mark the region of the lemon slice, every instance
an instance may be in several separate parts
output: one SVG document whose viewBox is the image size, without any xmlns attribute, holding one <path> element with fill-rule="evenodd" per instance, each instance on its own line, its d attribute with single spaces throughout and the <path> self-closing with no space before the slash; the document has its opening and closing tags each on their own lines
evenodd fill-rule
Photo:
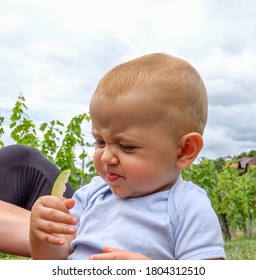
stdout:
<svg viewBox="0 0 256 280">
<path fill-rule="evenodd" d="M 53 186 L 51 194 L 52 195 L 59 197 L 61 200 L 66 189 L 66 184 L 68 181 L 69 177 L 71 173 L 71 171 L 70 170 L 66 170 L 62 172 L 61 172 L 57 178 Z"/>
</svg>

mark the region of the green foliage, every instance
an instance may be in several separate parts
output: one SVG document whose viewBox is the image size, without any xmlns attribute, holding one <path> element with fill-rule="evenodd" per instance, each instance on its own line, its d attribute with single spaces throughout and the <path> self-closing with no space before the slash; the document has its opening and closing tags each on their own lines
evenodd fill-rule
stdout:
<svg viewBox="0 0 256 280">
<path fill-rule="evenodd" d="M 48 123 L 44 122 L 37 127 L 27 114 L 28 108 L 25 102 L 25 97 L 21 94 L 19 94 L 18 99 L 14 106 L 10 120 L 11 138 L 16 143 L 34 147 L 40 150 L 47 158 L 53 162 L 62 170 L 70 169 L 72 173 L 70 180 L 71 185 L 76 189 L 80 187 L 84 183 L 88 182 L 90 178 L 96 174 L 93 164 L 86 151 L 90 144 L 84 141 L 85 138 L 83 132 L 84 122 L 90 122 L 90 117 L 86 113 L 78 115 L 72 118 L 66 127 L 64 123 L 57 120 L 53 120 Z M 1 138 L 4 133 L 3 127 L 4 123 L 4 118 L 0 116 L 0 148 L 4 146 L 4 144 L 1 140 Z"/>
<path fill-rule="evenodd" d="M 240 154 L 234 157 L 236 159 L 240 159 L 246 157 L 252 157 L 256 156 L 256 150 L 252 150 L 248 152 L 243 152 Z"/>
<path fill-rule="evenodd" d="M 226 163 L 225 159 L 221 157 L 219 158 L 218 158 L 213 161 L 218 172 L 221 172 L 223 169 Z"/>
<path fill-rule="evenodd" d="M 16 102 L 12 112 L 10 128 L 13 129 L 11 133 L 11 138 L 19 144 L 21 144 L 34 147 L 38 147 L 38 140 L 39 142 L 36 132 L 36 127 L 32 120 L 25 114 L 25 110 L 29 110 L 28 109 L 25 103 L 25 99 L 23 95 L 21 93 L 18 97 L 18 101 Z"/>
<path fill-rule="evenodd" d="M 57 152 L 56 160 L 56 164 L 62 169 L 60 170 L 71 169 L 70 183 L 74 186 L 74 185 L 78 186 L 77 182 L 85 176 L 84 170 L 82 168 L 78 168 L 75 161 L 76 156 L 75 153 L 75 149 L 78 144 L 81 149 L 81 151 L 78 158 L 82 159 L 82 166 L 84 166 L 84 159 L 88 156 L 84 149 L 85 145 L 84 140 L 84 136 L 82 132 L 81 126 L 84 120 L 89 120 L 88 116 L 85 112 L 84 114 L 78 115 L 71 119 L 70 123 L 69 123 L 65 132 L 65 136 L 59 149 Z"/>
<path fill-rule="evenodd" d="M 39 129 L 42 131 L 43 135 L 43 139 L 40 144 L 41 152 L 48 158 L 52 161 L 54 161 L 54 157 L 53 156 L 55 155 L 58 148 L 58 140 L 59 142 L 63 133 L 62 129 L 64 128 L 64 124 L 59 121 L 54 120 L 49 123 L 42 123 Z"/>
<path fill-rule="evenodd" d="M 214 207 L 216 207 L 215 211 L 217 211 L 217 203 L 219 199 L 218 192 L 217 187 L 216 189 L 217 183 L 217 177 L 218 175 L 214 162 L 205 158 L 203 158 L 200 162 L 199 164 L 192 164 L 188 169 L 183 171 L 183 178 L 186 180 L 190 180 L 201 187 L 206 191 L 212 202 Z"/>
<path fill-rule="evenodd" d="M 247 172 L 241 176 L 239 176 L 239 171 L 233 167 L 233 161 L 226 161 L 224 165 L 218 170 L 215 161 L 203 158 L 199 164 L 194 164 L 187 168 L 182 173 L 184 179 L 193 181 L 196 184 L 202 187 L 207 193 L 210 199 L 214 209 L 218 216 L 221 224 L 223 233 L 225 240 L 231 240 L 231 232 L 238 230 L 243 231 L 246 236 L 249 228 L 249 237 L 253 238 L 253 222 L 256 217 L 256 166 L 250 166 Z"/>
<path fill-rule="evenodd" d="M 249 235 L 251 239 L 253 236 L 253 221 L 255 220 L 256 216 L 256 166 L 250 165 L 248 168 L 246 173 L 242 175 L 241 180 L 241 184 L 243 188 L 246 204 L 249 222 Z"/>
<path fill-rule="evenodd" d="M 4 121 L 4 116 L 3 118 L 0 114 L 0 148 L 1 148 L 4 146 L 4 142 L 1 140 L 3 135 L 4 135 L 5 131 L 4 133 L 3 125 Z"/>
</svg>

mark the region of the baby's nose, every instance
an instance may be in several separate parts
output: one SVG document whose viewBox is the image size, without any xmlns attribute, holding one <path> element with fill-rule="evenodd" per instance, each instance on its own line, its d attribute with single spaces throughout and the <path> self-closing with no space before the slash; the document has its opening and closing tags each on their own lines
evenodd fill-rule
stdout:
<svg viewBox="0 0 256 280">
<path fill-rule="evenodd" d="M 111 148 L 106 146 L 101 157 L 101 161 L 105 164 L 118 164 L 119 161 L 117 156 Z"/>
</svg>

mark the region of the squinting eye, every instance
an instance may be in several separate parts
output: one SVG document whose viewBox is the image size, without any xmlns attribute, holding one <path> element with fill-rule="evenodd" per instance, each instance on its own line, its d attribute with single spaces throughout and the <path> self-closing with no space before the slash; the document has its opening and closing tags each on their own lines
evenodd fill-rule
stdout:
<svg viewBox="0 0 256 280">
<path fill-rule="evenodd" d="M 131 146 L 128 146 L 120 145 L 122 151 L 127 152 L 133 151 L 132 150 L 136 147 Z"/>
<path fill-rule="evenodd" d="M 105 146 L 105 142 L 100 140 L 96 140 L 94 143 L 95 146 L 101 148 Z"/>
</svg>

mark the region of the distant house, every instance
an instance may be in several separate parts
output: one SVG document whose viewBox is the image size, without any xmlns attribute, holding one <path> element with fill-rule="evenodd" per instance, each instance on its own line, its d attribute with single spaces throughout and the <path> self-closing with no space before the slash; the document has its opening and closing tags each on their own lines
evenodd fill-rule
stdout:
<svg viewBox="0 0 256 280">
<path fill-rule="evenodd" d="M 235 167 L 240 170 L 241 170 L 241 174 L 245 173 L 246 172 L 249 165 L 255 165 L 256 167 L 256 157 L 243 157 L 245 158 L 241 158 L 238 162 Z"/>
</svg>

